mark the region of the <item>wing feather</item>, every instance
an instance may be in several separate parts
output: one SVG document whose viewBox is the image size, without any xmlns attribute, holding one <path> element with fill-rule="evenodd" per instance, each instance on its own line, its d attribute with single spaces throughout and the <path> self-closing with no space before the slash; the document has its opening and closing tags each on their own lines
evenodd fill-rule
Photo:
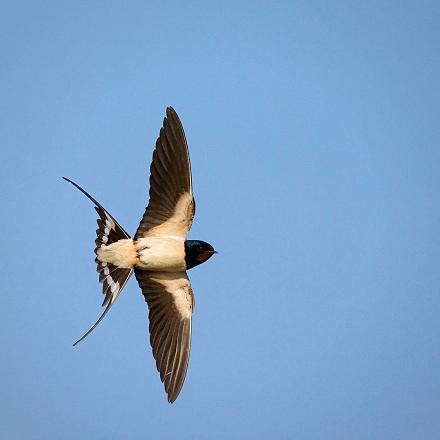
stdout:
<svg viewBox="0 0 440 440">
<path fill-rule="evenodd" d="M 158 371 L 168 396 L 168 400 L 171 404 L 178 397 L 185 379 L 189 361 L 191 341 L 191 323 L 194 300 L 190 282 L 185 272 L 177 273 L 151 272 L 135 269 L 135 275 L 144 295 L 149 308 L 149 320 L 150 342 Z"/>
<path fill-rule="evenodd" d="M 136 240 L 143 237 L 159 235 L 174 235 L 184 239 L 191 226 L 195 211 L 195 204 L 192 189 L 191 167 L 188 148 L 183 127 L 174 109 L 168 106 L 164 122 L 157 140 L 150 169 L 150 181 L 149 202 L 134 238 Z"/>
</svg>

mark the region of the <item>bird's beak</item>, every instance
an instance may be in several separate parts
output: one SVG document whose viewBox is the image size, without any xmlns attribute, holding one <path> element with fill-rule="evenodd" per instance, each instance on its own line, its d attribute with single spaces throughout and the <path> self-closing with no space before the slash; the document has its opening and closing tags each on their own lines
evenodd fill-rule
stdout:
<svg viewBox="0 0 440 440">
<path fill-rule="evenodd" d="M 214 250 L 210 252 L 213 254 L 218 254 L 218 251 Z"/>
</svg>

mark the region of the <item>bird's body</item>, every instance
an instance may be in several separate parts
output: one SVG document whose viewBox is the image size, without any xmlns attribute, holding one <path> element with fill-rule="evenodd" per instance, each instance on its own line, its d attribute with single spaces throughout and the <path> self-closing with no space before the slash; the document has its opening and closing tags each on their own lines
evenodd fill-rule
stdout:
<svg viewBox="0 0 440 440">
<path fill-rule="evenodd" d="M 189 155 L 183 128 L 175 111 L 169 106 L 153 155 L 153 159 L 150 169 L 150 200 L 134 237 L 130 237 L 110 213 L 82 188 L 71 180 L 64 178 L 80 190 L 92 201 L 99 216 L 95 251 L 97 268 L 105 297 L 103 304 L 106 308 L 96 323 L 75 345 L 89 335 L 108 312 L 133 272 L 149 306 L 150 341 L 158 370 L 170 403 L 176 399 L 182 387 L 188 366 L 191 342 L 191 322 L 194 305 L 194 298 L 186 270 L 205 262 L 216 252 L 210 244 L 199 240 L 185 240 L 191 226 L 195 211 Z"/>
<path fill-rule="evenodd" d="M 141 270 L 158 271 L 182 271 L 186 270 L 184 241 L 178 238 L 168 237 L 147 237 L 134 241 L 131 239 L 123 239 L 97 250 L 97 257 L 99 261 L 109 263 L 122 268 L 136 268 Z"/>
</svg>

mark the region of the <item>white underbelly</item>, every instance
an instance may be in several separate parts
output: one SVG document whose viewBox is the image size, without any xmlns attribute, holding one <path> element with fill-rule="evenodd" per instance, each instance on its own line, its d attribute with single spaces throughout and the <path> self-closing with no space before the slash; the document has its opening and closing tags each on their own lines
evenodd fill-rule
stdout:
<svg viewBox="0 0 440 440">
<path fill-rule="evenodd" d="M 136 250 L 132 240 L 130 239 L 122 239 L 107 246 L 103 244 L 97 251 L 97 256 L 99 261 L 112 264 L 117 267 L 124 268 L 131 268 L 135 265 L 137 261 Z"/>
<path fill-rule="evenodd" d="M 137 250 L 138 260 L 136 266 L 145 270 L 160 271 L 182 271 L 186 269 L 185 258 L 184 241 L 179 239 L 158 237 L 148 237 L 139 239 L 135 244 Z"/>
</svg>

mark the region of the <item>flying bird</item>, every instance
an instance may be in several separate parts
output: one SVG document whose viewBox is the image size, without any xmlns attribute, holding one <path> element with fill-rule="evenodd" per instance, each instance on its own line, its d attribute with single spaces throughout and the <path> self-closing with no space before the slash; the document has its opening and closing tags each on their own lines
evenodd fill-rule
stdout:
<svg viewBox="0 0 440 440">
<path fill-rule="evenodd" d="M 148 305 L 150 342 L 158 371 L 170 403 L 174 402 L 182 389 L 188 367 L 191 343 L 192 314 L 194 309 L 194 295 L 186 271 L 208 260 L 216 252 L 210 243 L 199 240 L 185 240 L 195 215 L 190 158 L 183 127 L 173 107 L 168 107 L 153 155 L 150 172 L 149 202 L 133 239 L 104 207 L 82 188 L 70 179 L 63 177 L 92 201 L 99 216 L 95 252 L 99 280 L 103 286 L 105 310 L 97 321 L 74 345 L 78 344 L 92 332 L 108 312 L 123 289 L 133 272 Z"/>
</svg>

